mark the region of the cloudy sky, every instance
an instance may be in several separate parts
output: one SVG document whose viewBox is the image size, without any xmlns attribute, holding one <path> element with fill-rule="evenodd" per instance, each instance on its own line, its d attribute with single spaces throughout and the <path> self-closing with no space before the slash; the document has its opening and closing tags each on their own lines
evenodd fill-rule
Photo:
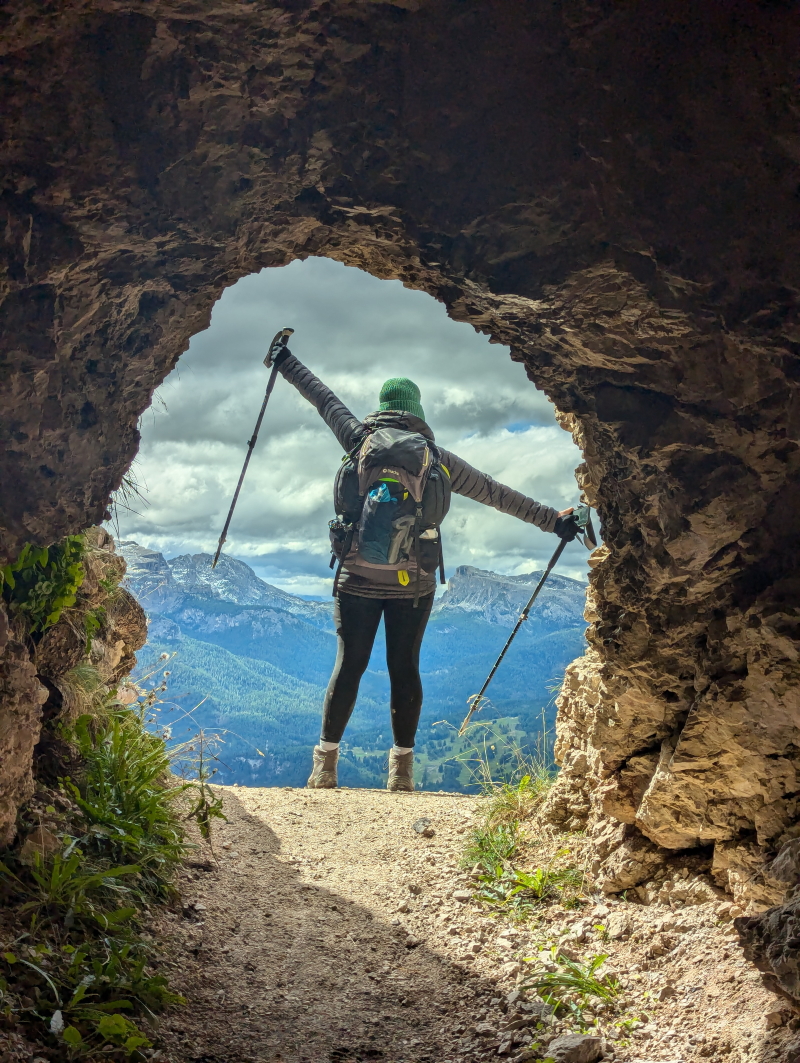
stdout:
<svg viewBox="0 0 800 1063">
<path fill-rule="evenodd" d="M 197 335 L 141 420 L 142 446 L 134 471 L 147 501 L 135 503 L 136 512 L 119 511 L 120 534 L 169 556 L 215 550 L 268 380 L 263 358 L 272 335 L 286 325 L 295 329 L 291 350 L 333 389 L 358 417 L 374 411 L 381 383 L 391 376 L 408 375 L 420 386 L 427 419 L 441 444 L 497 479 L 561 510 L 579 499 L 573 469 L 582 460 L 569 435 L 556 425 L 551 404 L 531 383 L 503 346 L 492 345 L 469 325 L 450 321 L 443 306 L 427 295 L 325 259 L 312 259 L 248 276 L 226 291 L 214 309 L 210 329 Z M 330 594 L 327 522 L 333 515 L 331 483 L 342 456 L 340 447 L 315 410 L 279 376 L 264 421 L 226 543 L 226 552 L 247 562 L 266 581 L 297 594 Z M 463 564 L 514 575 L 542 567 L 557 545 L 556 537 L 456 494 L 442 533 L 447 572 Z M 575 542 L 567 547 L 558 571 L 584 580 L 586 551 Z"/>
</svg>

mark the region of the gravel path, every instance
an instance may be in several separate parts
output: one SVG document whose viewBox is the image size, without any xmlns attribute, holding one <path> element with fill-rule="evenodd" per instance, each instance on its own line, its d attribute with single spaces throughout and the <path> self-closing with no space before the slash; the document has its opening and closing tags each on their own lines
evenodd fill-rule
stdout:
<svg viewBox="0 0 800 1063">
<path fill-rule="evenodd" d="M 166 943 L 172 982 L 190 1001 L 163 1021 L 161 1051 L 153 1058 L 171 1063 L 451 1063 L 536 1059 L 540 1052 L 526 1052 L 534 1037 L 543 1044 L 570 1028 L 561 1024 L 537 1031 L 532 1013 L 514 999 L 521 958 L 563 937 L 581 954 L 602 949 L 624 986 L 625 1008 L 612 1018 L 630 1020 L 622 1030 L 600 1016 L 604 1058 L 643 1063 L 690 1061 L 745 1063 L 800 1059 L 789 1016 L 744 962 L 729 925 L 722 924 L 712 903 L 687 907 L 679 918 L 667 907 L 599 903 L 576 914 L 556 905 L 522 928 L 490 916 L 470 899 L 473 884 L 457 864 L 479 800 L 454 794 L 389 794 L 381 790 L 225 789 L 226 824 L 214 829 L 214 853 L 200 854 L 181 885 L 184 912 L 165 915 L 155 931 Z M 613 927 L 614 940 L 593 944 L 592 926 L 601 920 Z M 413 828 L 423 818 L 430 820 L 429 837 Z"/>
</svg>

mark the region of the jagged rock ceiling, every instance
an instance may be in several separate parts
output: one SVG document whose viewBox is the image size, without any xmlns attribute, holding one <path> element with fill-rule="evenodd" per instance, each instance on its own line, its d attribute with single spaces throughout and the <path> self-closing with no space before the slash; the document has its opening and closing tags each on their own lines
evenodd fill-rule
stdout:
<svg viewBox="0 0 800 1063">
<path fill-rule="evenodd" d="M 580 482 L 601 515 L 607 554 L 592 573 L 590 653 L 571 669 L 561 702 L 559 749 L 564 768 L 551 815 L 573 827 L 588 823 L 597 840 L 597 872 L 607 889 L 636 887 L 671 853 L 691 849 L 743 903 L 776 901 L 787 886 L 765 866 L 800 832 L 798 610 L 800 363 L 800 149 L 796 68 L 800 8 L 783 2 L 529 2 L 525 0 L 290 0 L 284 3 L 78 0 L 38 6 L 11 0 L 2 9 L 3 400 L 1 428 L 2 552 L 11 557 L 23 541 L 47 542 L 98 521 L 137 448 L 136 421 L 223 289 L 246 273 L 308 255 L 326 255 L 428 291 L 462 319 L 506 343 L 550 396 L 586 454 Z M 8 665 L 6 737 L 37 715 L 24 666 Z"/>
</svg>

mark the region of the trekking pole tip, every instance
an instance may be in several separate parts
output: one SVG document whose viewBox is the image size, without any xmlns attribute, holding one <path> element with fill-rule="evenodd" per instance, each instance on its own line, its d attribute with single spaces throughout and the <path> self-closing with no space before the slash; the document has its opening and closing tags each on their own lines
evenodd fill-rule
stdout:
<svg viewBox="0 0 800 1063">
<path fill-rule="evenodd" d="M 462 736 L 465 732 L 473 714 L 478 711 L 482 706 L 483 701 L 486 700 L 481 693 L 476 695 L 471 695 L 467 700 L 469 707 L 468 713 L 464 719 L 458 732 L 458 736 Z"/>
<path fill-rule="evenodd" d="M 211 567 L 213 569 L 215 568 L 219 559 L 224 541 L 224 537 L 219 543 L 214 556 Z"/>
</svg>

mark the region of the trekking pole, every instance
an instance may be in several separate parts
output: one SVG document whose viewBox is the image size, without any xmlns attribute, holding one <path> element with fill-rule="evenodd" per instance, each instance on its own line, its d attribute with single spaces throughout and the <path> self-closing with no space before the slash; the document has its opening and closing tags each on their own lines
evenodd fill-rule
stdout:
<svg viewBox="0 0 800 1063">
<path fill-rule="evenodd" d="M 264 399 L 252 436 L 248 442 L 248 450 L 234 494 L 211 567 L 215 568 L 221 552 L 238 498 L 257 439 L 267 405 L 275 383 L 279 368 L 277 364 L 273 364 L 273 359 L 279 348 L 285 347 L 289 338 L 295 331 L 291 328 L 284 328 L 276 334 L 271 342 L 266 356 L 264 360 L 264 365 L 272 367 Z"/>
<path fill-rule="evenodd" d="M 562 538 L 547 566 L 534 591 L 521 613 L 511 633 L 478 694 L 468 698 L 469 710 L 458 732 L 459 736 L 464 734 L 473 715 L 482 708 L 482 703 L 485 699 L 484 695 L 522 624 L 527 619 L 532 606 L 570 539 Z M 585 546 L 590 549 L 597 546 L 588 506 L 582 505 L 575 509 L 575 523 L 583 533 Z"/>
</svg>

